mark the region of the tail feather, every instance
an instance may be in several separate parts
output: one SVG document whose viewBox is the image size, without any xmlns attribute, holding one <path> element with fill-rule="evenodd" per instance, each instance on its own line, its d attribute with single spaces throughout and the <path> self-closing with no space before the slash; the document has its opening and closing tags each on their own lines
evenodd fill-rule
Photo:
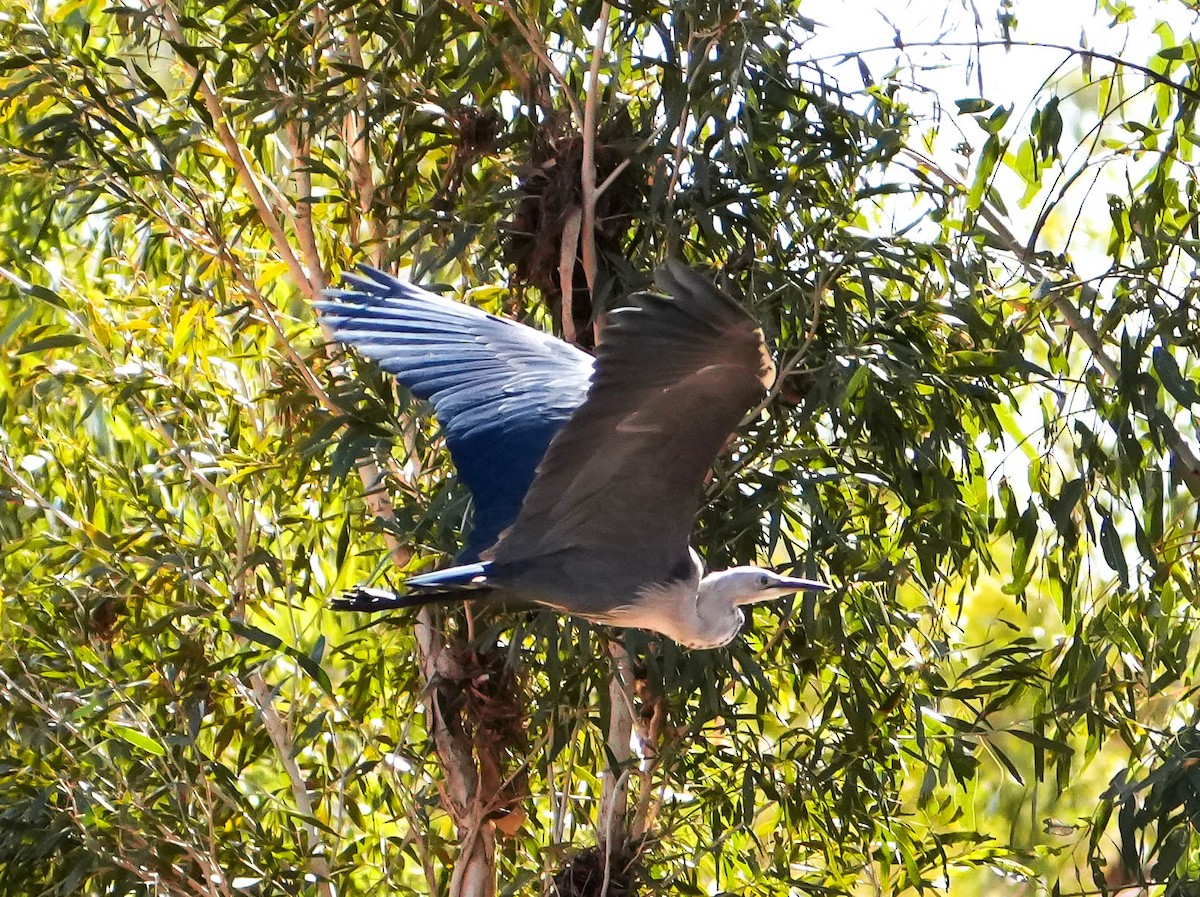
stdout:
<svg viewBox="0 0 1200 897">
<path fill-rule="evenodd" d="M 474 563 L 449 568 L 408 578 L 405 583 L 408 588 L 420 591 L 428 589 L 444 589 L 448 587 L 463 589 L 479 588 L 486 586 L 488 563 Z"/>
<path fill-rule="evenodd" d="M 350 590 L 339 597 L 331 600 L 329 605 L 333 610 L 348 611 L 373 612 L 421 606 L 443 600 L 442 596 L 419 593 L 398 594 L 385 590 L 360 586 Z"/>
<path fill-rule="evenodd" d="M 369 612 L 416 607 L 452 600 L 472 600 L 484 597 L 494 589 L 486 582 L 487 564 L 478 563 L 450 568 L 409 578 L 406 582 L 409 591 L 399 594 L 384 590 L 360 586 L 331 601 L 330 607 L 337 610 Z"/>
</svg>

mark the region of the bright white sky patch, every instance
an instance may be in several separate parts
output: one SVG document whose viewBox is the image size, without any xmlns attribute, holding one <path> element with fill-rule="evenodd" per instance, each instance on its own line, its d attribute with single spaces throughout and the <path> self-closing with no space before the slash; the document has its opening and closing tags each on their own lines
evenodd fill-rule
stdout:
<svg viewBox="0 0 1200 897">
<path fill-rule="evenodd" d="M 864 83 L 860 59 L 874 82 L 892 78 L 908 88 L 900 99 L 939 131 L 933 155 L 942 169 L 969 178 L 964 157 L 954 149 L 961 141 L 978 150 L 986 136 L 969 116 L 957 114 L 955 100 L 981 97 L 1014 110 L 1004 133 L 1023 137 L 1031 114 L 1052 96 L 1062 96 L 1064 171 L 1076 171 L 1089 153 L 1075 149 L 1098 119 L 1086 96 L 1078 107 L 1070 99 L 1081 84 L 1082 57 L 1069 50 L 1083 47 L 1144 66 L 1164 43 L 1155 28 L 1167 21 L 1175 44 L 1200 35 L 1200 17 L 1176 0 L 1134 0 L 1135 20 L 1117 25 L 1110 14 L 1098 12 L 1094 0 L 1014 0 L 1010 9 L 1016 20 L 1009 33 L 1014 46 L 997 45 L 1005 36 L 997 17 L 1000 0 L 983 0 L 974 7 L 962 0 L 913 0 L 887 4 L 874 0 L 810 0 L 802 11 L 818 23 L 815 33 L 805 44 L 805 53 L 849 91 Z M 1103 251 L 1108 225 L 1107 193 L 1125 193 L 1153 162 L 1148 156 L 1105 169 L 1098 183 L 1082 177 L 1065 197 L 1051 191 L 1018 208 L 1025 185 L 1001 165 L 996 184 L 1019 239 L 1030 233 L 1050 201 L 1061 220 L 1039 229 L 1038 249 L 1070 253 L 1078 273 L 1086 279 L 1104 272 L 1111 265 Z M 1136 98 L 1107 120 L 1116 129 L 1124 115 L 1137 121 L 1149 100 Z M 1094 77 L 1106 76 L 1114 70 L 1111 62 L 1092 60 Z M 1142 78 L 1130 71 L 1126 88 L 1135 92 Z"/>
<path fill-rule="evenodd" d="M 807 47 L 813 56 L 867 51 L 863 57 L 869 69 L 880 77 L 895 65 L 944 66 L 920 81 L 938 91 L 946 104 L 963 97 L 982 95 L 1003 103 L 1026 101 L 1054 71 L 1066 54 L 1050 49 L 1024 47 L 975 49 L 950 45 L 1001 40 L 1004 35 L 996 18 L 999 0 L 985 0 L 975 7 L 981 16 L 977 27 L 971 5 L 935 0 L 909 0 L 903 3 L 884 3 L 868 0 L 811 0 L 802 10 L 821 25 Z M 1110 15 L 1096 12 L 1095 0 L 1015 0 L 1011 9 L 1017 20 L 1010 37 L 1020 43 L 1048 43 L 1092 49 L 1143 63 L 1160 43 L 1153 30 L 1159 21 L 1168 21 L 1179 38 L 1197 29 L 1198 16 L 1186 10 L 1182 3 L 1159 0 L 1135 0 L 1133 5 L 1138 17 L 1131 23 L 1114 26 Z M 859 63 L 853 58 L 839 68 L 848 85 Z M 906 46 L 902 51 L 893 47 L 897 32 Z M 974 55 L 980 65 L 969 64 Z"/>
</svg>

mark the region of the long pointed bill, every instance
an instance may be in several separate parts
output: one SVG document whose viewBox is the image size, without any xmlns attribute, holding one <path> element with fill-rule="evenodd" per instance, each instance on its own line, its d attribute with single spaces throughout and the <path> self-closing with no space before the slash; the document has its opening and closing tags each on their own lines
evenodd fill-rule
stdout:
<svg viewBox="0 0 1200 897">
<path fill-rule="evenodd" d="M 784 577 L 780 576 L 778 587 L 781 589 L 786 589 L 790 592 L 805 591 L 824 591 L 830 589 L 830 585 L 822 582 L 800 578 Z"/>
<path fill-rule="evenodd" d="M 755 594 L 739 598 L 736 603 L 744 606 L 773 600 L 793 593 L 805 591 L 824 591 L 832 588 L 827 584 L 819 581 L 783 576 L 776 574 L 770 586 Z"/>
</svg>

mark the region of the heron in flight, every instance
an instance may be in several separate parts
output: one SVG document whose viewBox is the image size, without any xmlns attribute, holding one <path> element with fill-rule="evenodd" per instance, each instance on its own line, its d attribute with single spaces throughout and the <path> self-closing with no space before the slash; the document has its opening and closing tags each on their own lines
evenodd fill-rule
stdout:
<svg viewBox="0 0 1200 897">
<path fill-rule="evenodd" d="M 745 621 L 742 607 L 826 585 L 749 565 L 707 574 L 689 541 L 704 479 L 731 433 L 772 383 L 775 370 L 759 325 L 730 297 L 684 264 L 670 260 L 655 278 L 670 296 L 642 293 L 608 316 L 595 357 L 540 331 L 423 290 L 366 266 L 316 304 L 336 339 L 356 348 L 433 406 L 453 461 L 474 502 L 473 528 L 455 567 L 407 578 L 404 595 L 360 587 L 333 604 L 340 609 L 373 611 L 449 600 L 489 597 L 527 601 L 603 624 L 652 630 L 692 648 L 714 648 L 731 642 Z"/>
</svg>

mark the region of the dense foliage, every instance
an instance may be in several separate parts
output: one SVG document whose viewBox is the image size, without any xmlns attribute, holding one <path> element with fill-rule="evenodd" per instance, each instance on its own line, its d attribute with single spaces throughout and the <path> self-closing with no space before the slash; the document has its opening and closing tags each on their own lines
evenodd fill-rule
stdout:
<svg viewBox="0 0 1200 897">
<path fill-rule="evenodd" d="M 1153 57 L 1125 60 L 1074 48 L 1026 112 L 964 94 L 955 113 L 920 113 L 921 69 L 845 84 L 806 51 L 820 3 L 556 4 L 530 2 L 161 2 L 115 7 L 90 0 L 0 0 L 0 724 L 0 894 L 489 894 L 550 893 L 736 894 L 1089 891 L 1148 881 L 1182 894 L 1200 864 L 1196 662 L 1197 328 L 1192 274 L 1200 252 L 1194 120 L 1200 93 L 1195 42 L 1162 27 Z M 742 639 L 707 653 L 546 614 L 447 611 L 374 620 L 326 611 L 328 598 L 361 581 L 392 582 L 453 554 L 470 513 L 430 421 L 384 375 L 326 345 L 309 302 L 341 271 L 364 260 L 589 343 L 592 324 L 671 253 L 711 270 L 763 320 L 782 370 L 776 391 L 744 427 L 710 481 L 696 541 L 711 567 L 759 559 L 837 584 L 829 594 L 757 610 Z M 1139 10 L 1117 2 L 1104 10 L 1119 25 Z"/>
</svg>

